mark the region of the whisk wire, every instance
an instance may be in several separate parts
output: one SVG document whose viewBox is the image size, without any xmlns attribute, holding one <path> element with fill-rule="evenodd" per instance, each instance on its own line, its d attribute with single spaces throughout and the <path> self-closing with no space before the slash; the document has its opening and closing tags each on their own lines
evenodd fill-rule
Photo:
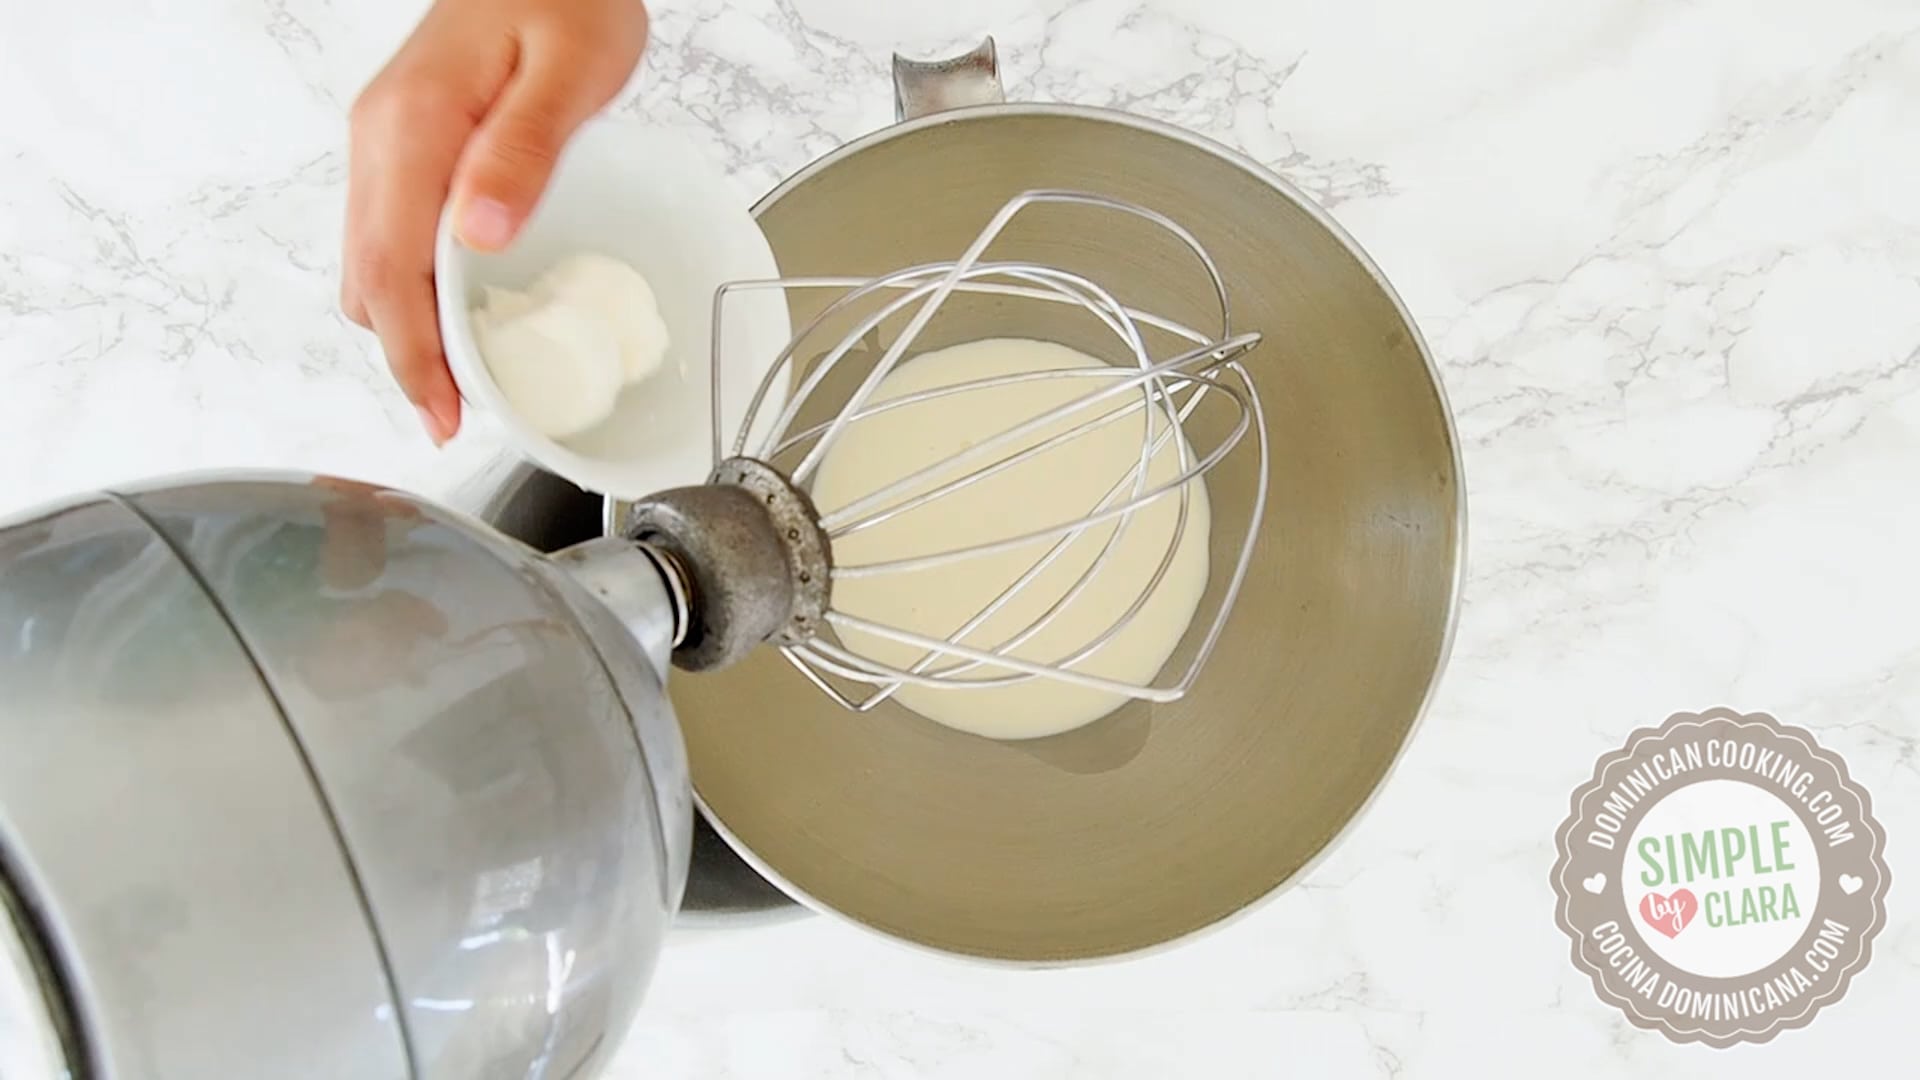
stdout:
<svg viewBox="0 0 1920 1080">
<path fill-rule="evenodd" d="M 1135 617 L 1153 594 L 1171 566 L 1188 523 L 1189 488 L 1181 488 L 1181 502 L 1172 535 L 1151 578 L 1140 588 L 1130 606 L 1081 648 L 1059 658 L 1056 663 L 1067 668 L 1097 653 Z M 991 648 L 995 655 L 1004 656 L 1044 630 L 1083 593 L 1106 563 L 1107 557 L 1124 535 L 1125 518 L 1121 527 L 1110 533 L 1100 552 L 1069 588 L 1028 625 Z M 949 639 L 959 643 L 994 615 L 1066 552 L 1076 536 L 1061 536 L 1046 553 L 980 611 L 951 634 Z M 1019 673 L 969 681 L 972 686 L 1006 685 L 1039 677 L 1031 674 Z M 907 672 L 914 675 L 926 675 L 939 653 L 927 651 Z M 938 675 L 957 675 L 985 666 L 969 660 L 938 671 Z M 1095 506 L 1096 510 L 1109 504 L 1124 488 L 1124 480 L 1115 483 Z M 891 695 L 903 684 L 895 682 L 885 685 L 870 700 L 875 704 Z M 1157 454 L 1178 428 L 1170 427 L 1154 441 L 1152 453 Z M 1191 397 L 1181 419 L 1199 402 Z M 1182 444 L 1183 461 L 1188 451 Z"/>
<path fill-rule="evenodd" d="M 1117 383 L 1059 405 L 1003 431 L 942 461 L 894 481 L 822 517 L 821 525 L 831 531 L 851 517 L 954 466 L 986 456 L 1010 443 L 1016 443 L 1063 420 L 1086 407 L 1152 384 L 1166 374 L 1207 357 L 1214 350 L 1204 347 L 1157 364 L 1151 364 L 1139 372 L 1120 379 Z"/>
<path fill-rule="evenodd" d="M 1193 466 L 1185 469 L 1177 476 L 1128 500 L 1123 504 L 1076 519 L 1068 523 L 1049 526 L 1001 539 L 949 550 L 941 553 L 835 568 L 836 577 L 864 577 L 884 573 L 927 569 L 973 557 L 1017 549 L 1054 536 L 1076 533 L 1135 512 L 1201 477 L 1235 448 L 1238 438 L 1251 428 L 1244 411 L 1233 428 L 1234 433 Z M 1240 391 L 1224 386 L 1215 386 L 1221 393 L 1244 404 L 1246 399 Z"/>
</svg>

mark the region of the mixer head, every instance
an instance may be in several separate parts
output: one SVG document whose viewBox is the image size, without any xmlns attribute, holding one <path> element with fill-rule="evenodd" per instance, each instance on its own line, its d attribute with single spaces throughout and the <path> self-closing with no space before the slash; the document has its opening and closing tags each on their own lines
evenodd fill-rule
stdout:
<svg viewBox="0 0 1920 1080">
<path fill-rule="evenodd" d="M 712 477 L 707 485 L 663 493 L 626 508 L 621 531 L 657 553 L 687 603 L 675 662 L 692 670 L 722 666 L 769 641 L 815 685 L 847 708 L 865 711 L 905 689 L 974 691 L 1045 679 L 1124 700 L 1175 701 L 1191 687 L 1227 620 L 1253 552 L 1267 488 L 1268 444 L 1258 392 L 1240 359 L 1262 336 L 1233 330 L 1226 287 L 1206 248 L 1177 223 L 1151 209 L 1086 192 L 1030 191 L 1007 202 L 959 257 L 874 277 L 797 278 L 729 283 L 715 294 Z M 1065 206 L 1131 216 L 1172 234 L 1193 253 L 1218 312 L 1218 325 L 1203 331 L 1126 305 L 1087 276 L 1032 262 L 989 260 L 987 251 L 1017 217 Z M 1083 311 L 1118 344 L 1097 365 L 1011 370 L 889 392 L 890 381 L 956 295 L 982 302 L 1065 305 Z M 726 299 L 743 290 L 838 290 L 770 365 L 737 431 L 721 430 L 721 353 Z M 1194 610 L 1181 644 L 1152 678 L 1129 678 L 1101 668 L 1100 657 L 1136 618 L 1167 617 L 1150 604 L 1196 535 L 1200 551 L 1231 552 L 1230 566 L 1214 556 L 1206 573 L 1227 575 L 1207 610 Z M 1000 395 L 984 414 L 992 423 L 936 461 L 905 460 L 870 489 L 848 494 L 822 482 L 834 469 L 836 453 L 891 454 L 890 445 L 861 437 L 883 425 L 911 425 L 914 409 L 952 407 L 964 395 Z M 993 585 L 932 629 L 872 617 L 861 602 L 894 590 L 927 592 L 962 563 L 993 559 Z M 1232 494 L 1254 506 L 1243 536 L 1206 539 L 1207 476 L 1235 451 L 1257 455 L 1249 492 Z M 1090 502 L 1043 479 L 1094 439 L 1128 438 L 1124 461 Z M 1203 426 L 1218 438 L 1195 446 L 1193 417 L 1203 408 L 1231 410 Z M 915 533 L 901 533 L 907 522 L 945 509 L 949 516 Z M 796 387 L 783 406 L 770 403 L 783 377 Z M 877 542 L 888 528 L 915 541 Z"/>
</svg>

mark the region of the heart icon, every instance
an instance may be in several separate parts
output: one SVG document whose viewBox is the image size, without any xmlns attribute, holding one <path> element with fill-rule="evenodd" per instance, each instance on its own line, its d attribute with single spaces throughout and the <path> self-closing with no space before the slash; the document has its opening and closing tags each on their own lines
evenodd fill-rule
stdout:
<svg viewBox="0 0 1920 1080">
<path fill-rule="evenodd" d="M 1683 888 L 1665 896 L 1655 893 L 1649 893 L 1643 897 L 1639 909 L 1643 919 L 1650 927 L 1674 939 L 1691 921 L 1698 910 L 1698 900 L 1691 891 Z"/>
<path fill-rule="evenodd" d="M 1850 896 L 1857 892 L 1864 883 L 1861 877 L 1850 874 L 1841 874 L 1838 879 L 1838 884 L 1843 893 Z"/>
<path fill-rule="evenodd" d="M 1604 873 L 1597 872 L 1582 881 L 1583 887 L 1591 894 L 1599 894 L 1605 886 L 1607 878 Z"/>
</svg>

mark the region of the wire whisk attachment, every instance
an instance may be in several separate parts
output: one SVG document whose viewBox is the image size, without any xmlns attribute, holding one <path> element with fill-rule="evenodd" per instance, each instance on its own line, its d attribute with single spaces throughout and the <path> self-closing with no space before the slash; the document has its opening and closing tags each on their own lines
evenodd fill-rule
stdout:
<svg viewBox="0 0 1920 1080">
<path fill-rule="evenodd" d="M 772 468 L 801 498 L 824 546 L 824 604 L 772 637 L 787 660 L 847 709 L 867 711 L 892 698 L 938 720 L 948 704 L 988 695 L 1034 734 L 1074 727 L 1129 700 L 1172 702 L 1188 692 L 1222 634 L 1251 559 L 1268 489 L 1268 440 L 1259 395 L 1242 359 L 1262 335 L 1233 329 L 1227 288 L 1212 257 L 1194 236 L 1163 213 L 1082 191 L 1029 191 L 1006 202 L 957 258 L 872 277 L 799 277 L 727 284 L 716 293 L 712 403 L 715 475 L 742 460 Z M 1074 206 L 1146 222 L 1176 239 L 1207 277 L 1219 321 L 1205 331 L 1127 305 L 1090 277 L 1040 262 L 988 259 L 988 251 L 1016 219 Z M 757 289 L 837 291 L 769 366 L 736 431 L 722 431 L 723 309 L 730 294 Z M 1107 341 L 1085 351 L 1007 329 L 1055 327 L 1078 340 Z M 773 401 L 782 379 L 795 387 L 784 402 Z"/>
</svg>

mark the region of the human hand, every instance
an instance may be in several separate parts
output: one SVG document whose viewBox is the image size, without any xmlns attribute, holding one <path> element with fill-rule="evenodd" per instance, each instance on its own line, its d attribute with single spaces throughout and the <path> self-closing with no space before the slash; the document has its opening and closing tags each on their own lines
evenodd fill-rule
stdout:
<svg viewBox="0 0 1920 1080">
<path fill-rule="evenodd" d="M 451 197 L 457 234 L 469 247 L 488 252 L 508 246 L 535 206 L 569 137 L 622 89 L 645 48 L 649 20 L 642 0 L 437 0 L 407 42 L 363 92 L 352 109 L 347 217 L 341 301 L 344 314 L 379 337 L 391 370 L 437 445 L 454 436 L 461 422 L 461 402 L 441 347 L 434 287 L 434 248 L 441 211 Z"/>
</svg>

